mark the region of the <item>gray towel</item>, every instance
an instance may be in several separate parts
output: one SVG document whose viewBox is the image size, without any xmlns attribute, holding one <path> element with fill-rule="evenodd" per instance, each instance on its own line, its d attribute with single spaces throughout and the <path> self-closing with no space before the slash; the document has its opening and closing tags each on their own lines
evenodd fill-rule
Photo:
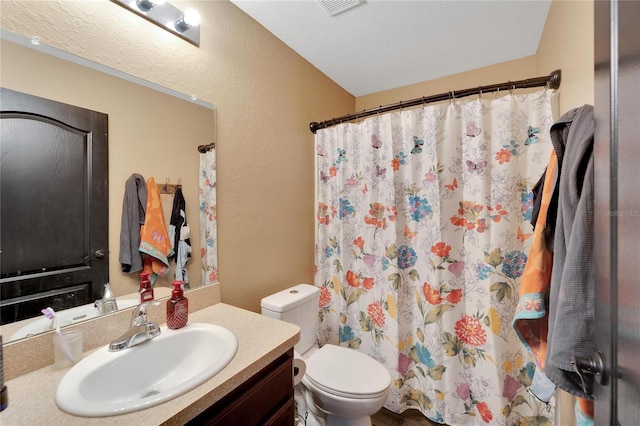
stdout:
<svg viewBox="0 0 640 426">
<path fill-rule="evenodd" d="M 134 273 L 142 270 L 142 258 L 139 250 L 140 244 L 140 227 L 144 224 L 147 199 L 147 192 L 146 183 L 144 177 L 139 174 L 132 174 L 125 183 L 125 192 L 123 202 L 120 241 L 120 250 L 119 259 L 121 266 L 123 272 Z"/>
<path fill-rule="evenodd" d="M 594 314 L 595 277 L 593 216 L 594 212 L 594 170 L 593 149 L 594 123 L 593 106 L 586 105 L 570 111 L 564 115 L 551 127 L 551 138 L 559 160 L 559 180 L 556 187 L 558 192 L 557 219 L 553 244 L 553 264 L 549 304 L 549 328 L 545 372 L 546 376 L 560 388 L 576 396 L 591 399 L 593 376 L 585 375 L 586 393 L 583 389 L 580 378 L 570 362 L 570 356 L 592 357 L 595 351 Z"/>
</svg>

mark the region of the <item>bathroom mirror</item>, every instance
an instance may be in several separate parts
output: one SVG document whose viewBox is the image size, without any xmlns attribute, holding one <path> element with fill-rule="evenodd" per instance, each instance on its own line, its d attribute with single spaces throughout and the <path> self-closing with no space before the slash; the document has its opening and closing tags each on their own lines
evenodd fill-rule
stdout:
<svg viewBox="0 0 640 426">
<path fill-rule="evenodd" d="M 107 114 L 109 118 L 108 159 L 109 166 L 108 173 L 109 282 L 116 297 L 122 300 L 121 308 L 132 306 L 137 299 L 138 274 L 123 274 L 119 261 L 119 243 L 125 182 L 134 173 L 139 173 L 146 179 L 155 178 L 157 184 L 180 184 L 185 198 L 187 221 L 190 227 L 192 255 L 187 267 L 191 289 L 202 285 L 200 266 L 199 196 L 199 157 L 198 146 L 211 144 L 215 137 L 215 114 L 213 105 L 136 78 L 43 45 L 33 46 L 28 40 L 4 31 L 0 40 L 2 55 L 0 66 L 2 87 L 47 99 Z M 173 261 L 172 268 L 165 277 L 159 277 L 155 284 L 156 299 L 170 295 L 170 283 L 173 278 Z M 162 194 L 161 198 L 165 221 L 168 226 L 173 200 L 173 194 Z M 1 332 L 5 343 L 9 342 L 12 335 L 24 324 L 20 323 L 3 325 Z M 91 318 L 84 311 L 80 316 L 69 310 L 73 321 Z M 94 295 L 90 299 L 99 299 L 101 295 Z M 60 317 L 66 317 L 62 311 Z M 36 317 L 31 322 L 41 319 Z"/>
</svg>

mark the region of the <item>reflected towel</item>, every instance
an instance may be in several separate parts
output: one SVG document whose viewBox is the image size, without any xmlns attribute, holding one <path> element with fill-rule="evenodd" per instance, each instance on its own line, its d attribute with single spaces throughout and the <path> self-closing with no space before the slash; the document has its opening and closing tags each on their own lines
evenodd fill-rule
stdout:
<svg viewBox="0 0 640 426">
<path fill-rule="evenodd" d="M 169 269 L 169 257 L 172 253 L 171 242 L 169 238 L 163 215 L 160 195 L 153 177 L 147 180 L 147 193 L 148 191 L 145 222 L 141 229 L 141 241 L 139 251 L 143 254 L 144 260 L 144 264 L 143 271 L 150 273 L 150 280 L 153 284 L 158 275 L 162 276 L 166 275 Z"/>
<path fill-rule="evenodd" d="M 125 184 L 125 191 L 123 203 L 121 226 L 119 260 L 121 264 L 121 268 L 123 272 L 134 273 L 142 270 L 143 266 L 141 254 L 139 253 L 141 227 L 144 223 L 147 200 L 147 189 L 144 177 L 139 174 L 132 174 L 127 180 Z"/>
<path fill-rule="evenodd" d="M 174 275 L 176 280 L 184 281 L 185 288 L 189 288 L 189 283 L 187 269 L 187 263 L 192 251 L 190 240 L 190 229 L 186 219 L 186 202 L 182 193 L 182 189 L 178 187 L 175 192 L 172 211 L 169 228 L 169 233 L 174 253 L 173 257 L 175 258 L 176 266 L 175 264 Z"/>
</svg>

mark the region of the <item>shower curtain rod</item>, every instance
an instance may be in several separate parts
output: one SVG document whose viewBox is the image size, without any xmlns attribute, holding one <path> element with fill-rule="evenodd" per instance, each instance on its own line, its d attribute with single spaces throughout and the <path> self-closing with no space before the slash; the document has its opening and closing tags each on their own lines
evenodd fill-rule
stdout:
<svg viewBox="0 0 640 426">
<path fill-rule="evenodd" d="M 561 70 L 554 70 L 550 75 L 522 80 L 477 87 L 444 93 L 391 104 L 372 109 L 350 114 L 320 122 L 311 122 L 309 126 L 312 133 L 316 133 L 320 129 L 326 128 L 335 125 L 373 115 L 410 107 L 462 97 L 485 93 L 496 92 L 502 90 L 510 90 L 546 86 L 551 89 L 559 89 L 561 80 Z"/>
<path fill-rule="evenodd" d="M 211 149 L 215 149 L 216 146 L 215 143 L 210 143 L 212 144 L 202 145 L 198 146 L 198 151 L 201 153 L 205 153 L 211 150 Z"/>
</svg>

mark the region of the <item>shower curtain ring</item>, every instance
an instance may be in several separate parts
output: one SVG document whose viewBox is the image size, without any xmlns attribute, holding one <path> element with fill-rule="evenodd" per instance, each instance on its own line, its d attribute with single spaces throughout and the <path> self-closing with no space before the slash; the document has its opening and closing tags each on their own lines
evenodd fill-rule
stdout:
<svg viewBox="0 0 640 426">
<path fill-rule="evenodd" d="M 479 91 L 478 95 L 478 99 L 481 99 L 482 93 L 482 86 L 479 85 L 478 89 Z"/>
<path fill-rule="evenodd" d="M 500 87 L 498 87 L 496 91 L 495 98 L 497 99 L 499 95 Z"/>
</svg>

